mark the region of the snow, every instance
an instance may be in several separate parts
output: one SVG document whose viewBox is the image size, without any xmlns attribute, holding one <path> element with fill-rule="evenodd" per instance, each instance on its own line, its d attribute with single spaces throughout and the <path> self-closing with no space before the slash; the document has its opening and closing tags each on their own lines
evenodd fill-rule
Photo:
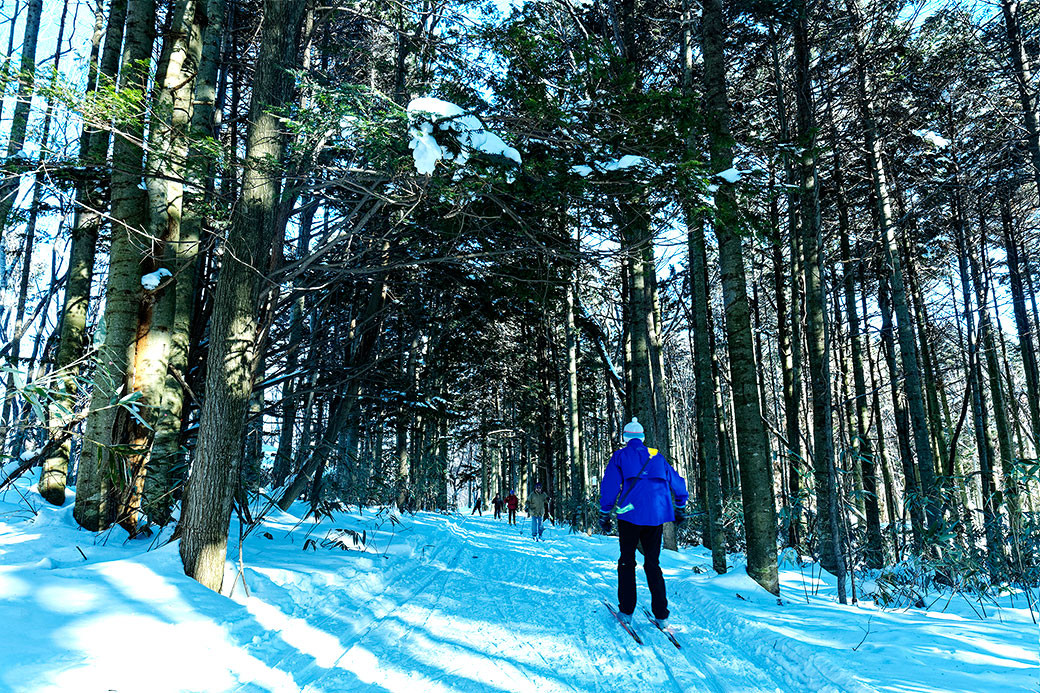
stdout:
<svg viewBox="0 0 1040 693">
<path fill-rule="evenodd" d="M 442 160 L 452 161 L 459 166 L 465 166 L 473 151 L 507 159 L 519 166 L 522 162 L 519 151 L 509 145 L 496 134 L 489 131 L 479 119 L 453 103 L 432 97 L 412 99 L 407 108 L 409 119 L 412 125 L 409 129 L 410 140 L 409 147 L 412 151 L 414 164 L 419 174 L 432 175 L 438 162 Z M 438 142 L 434 134 L 435 129 L 454 132 L 461 147 L 461 151 L 457 155 Z"/>
<path fill-rule="evenodd" d="M 730 184 L 734 184 L 740 181 L 744 172 L 738 169 L 732 167 L 724 171 L 717 173 L 717 177 Z"/>
<path fill-rule="evenodd" d="M 912 130 L 913 134 L 927 142 L 937 149 L 943 149 L 948 147 L 952 142 L 931 130 Z"/>
<path fill-rule="evenodd" d="M 576 165 L 571 167 L 569 171 L 585 178 L 595 172 L 608 172 L 632 169 L 639 169 L 648 171 L 652 173 L 660 173 L 662 168 L 646 157 L 628 154 L 615 159 L 596 161 L 592 161 L 590 165 Z"/>
<path fill-rule="evenodd" d="M 617 160 L 609 161 L 602 165 L 603 169 L 609 171 L 640 167 L 654 167 L 653 162 L 644 157 L 633 155 L 624 155 Z"/>
<path fill-rule="evenodd" d="M 413 152 L 414 165 L 419 173 L 425 175 L 432 175 L 439 160 L 443 157 L 444 153 L 437 141 L 430 133 L 413 128 L 409 130 L 412 137 L 409 146 Z"/>
<path fill-rule="evenodd" d="M 168 269 L 164 268 L 160 268 L 155 271 L 142 276 L 140 281 L 143 288 L 150 291 L 154 290 L 161 284 L 162 280 L 166 277 L 172 276 L 172 272 Z"/>
<path fill-rule="evenodd" d="M 714 576 L 708 552 L 698 548 L 662 555 L 680 651 L 639 616 L 635 623 L 646 644 L 636 645 L 598 603 L 615 591 L 617 538 L 570 534 L 565 527 L 547 527 L 545 543 L 534 543 L 524 530 L 486 516 L 419 514 L 392 521 L 390 511 L 339 514 L 318 524 L 303 518 L 304 505 L 270 515 L 243 543 L 247 596 L 229 560 L 222 596 L 183 576 L 176 543 L 163 545 L 170 535 L 130 541 L 119 527 L 97 536 L 78 529 L 72 520 L 72 491 L 62 509 L 41 504 L 34 516 L 13 492 L 0 501 L 0 691 L 378 691 L 382 692 L 731 691 L 1034 691 L 1038 669 L 1036 629 L 1020 595 L 1013 605 L 1006 599 L 983 621 L 958 597 L 943 610 L 881 610 L 868 601 L 854 607 L 836 604 L 834 581 L 788 556 L 781 571 L 783 605 L 747 577 L 737 555 L 730 574 Z M 649 602 L 641 569 L 638 574 L 640 604 Z M 31 495 L 35 488 L 23 477 L 18 491 Z M 235 524 L 228 557 L 237 556 Z M 352 532 L 365 533 L 365 542 L 354 542 Z"/>
</svg>

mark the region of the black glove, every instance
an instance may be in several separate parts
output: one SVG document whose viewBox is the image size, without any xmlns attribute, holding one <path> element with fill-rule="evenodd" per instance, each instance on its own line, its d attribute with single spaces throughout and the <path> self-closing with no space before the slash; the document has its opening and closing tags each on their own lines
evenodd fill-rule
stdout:
<svg viewBox="0 0 1040 693">
<path fill-rule="evenodd" d="M 677 529 L 681 527 L 685 522 L 687 518 L 686 515 L 686 509 L 685 504 L 681 506 L 674 506 L 674 523 Z"/>
<path fill-rule="evenodd" d="M 610 513 L 601 510 L 599 514 L 599 527 L 604 534 L 610 533 L 612 526 L 612 519 Z"/>
</svg>

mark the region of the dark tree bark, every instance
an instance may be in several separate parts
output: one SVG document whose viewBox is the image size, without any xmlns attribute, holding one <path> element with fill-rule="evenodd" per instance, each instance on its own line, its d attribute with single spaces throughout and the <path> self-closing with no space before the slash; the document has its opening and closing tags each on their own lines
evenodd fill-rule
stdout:
<svg viewBox="0 0 1040 693">
<path fill-rule="evenodd" d="M 706 252 L 703 226 L 691 225 L 688 236 L 692 314 L 691 329 L 693 340 L 697 440 L 704 460 L 704 503 L 707 516 L 707 541 L 712 552 L 712 568 L 719 574 L 726 572 L 726 544 L 722 516 L 722 495 L 717 415 L 708 322 L 709 303 Z"/>
<path fill-rule="evenodd" d="M 54 369 L 58 379 L 55 400 L 49 411 L 49 427 L 52 440 L 61 440 L 53 449 L 53 453 L 45 460 L 39 488 L 42 496 L 51 503 L 60 505 L 64 502 L 71 447 L 70 438 L 60 430 L 71 421 L 70 413 L 74 405 L 80 384 L 81 360 L 84 356 L 87 318 L 103 201 L 99 181 L 84 179 L 76 182 L 76 205 L 72 222 L 68 277 L 59 327 L 58 349 L 55 356 Z M 88 95 L 96 91 L 100 74 L 105 79 L 114 79 L 118 65 L 127 8 L 126 0 L 114 0 L 109 7 L 108 25 L 104 35 L 104 49 L 100 49 L 102 28 L 104 21 L 103 6 L 98 6 L 88 74 Z M 82 165 L 99 166 L 107 154 L 110 136 L 85 124 L 80 134 L 79 158 Z"/>
<path fill-rule="evenodd" d="M 790 264 L 790 282 L 786 281 L 783 260 L 783 240 L 780 233 L 779 209 L 774 211 L 773 267 L 777 322 L 777 337 L 782 379 L 788 471 L 789 518 L 787 540 L 789 545 L 797 549 L 801 547 L 804 520 L 801 493 L 801 471 L 805 464 L 802 452 L 800 414 L 800 406 L 802 395 L 801 367 L 802 337 L 801 323 L 802 309 L 802 264 L 800 248 L 800 218 L 798 212 L 798 195 L 793 191 L 797 184 L 794 168 L 790 156 L 784 158 L 784 179 L 788 186 L 787 206 Z M 774 35 L 772 39 L 771 54 L 781 141 L 788 145 L 792 143 L 784 94 L 778 47 L 779 38 Z M 786 299 L 785 284 L 790 286 L 790 302 Z M 777 204 L 775 198 L 772 202 L 773 208 Z"/>
<path fill-rule="evenodd" d="M 1031 172 L 1038 194 L 1040 194 L 1040 128 L 1038 122 L 1035 99 L 1032 93 L 1032 70 L 1023 40 L 1019 19 L 1020 2 L 1016 0 L 1001 0 L 1001 7 L 1008 49 L 1012 65 L 1012 76 L 1018 95 L 1027 137 L 1027 148 L 1030 154 Z"/>
<path fill-rule="evenodd" d="M 218 592 L 222 583 L 230 515 L 242 458 L 242 436 L 256 366 L 260 300 L 278 214 L 279 167 L 284 153 L 285 137 L 276 111 L 292 99 L 294 80 L 291 71 L 299 64 L 298 43 L 306 3 L 301 0 L 265 0 L 253 88 L 241 198 L 236 206 L 217 284 L 211 325 L 205 400 L 201 412 L 200 431 L 193 469 L 185 492 L 181 519 L 182 537 L 180 551 L 186 574 Z"/>
<path fill-rule="evenodd" d="M 808 41 L 808 11 L 805 3 L 800 0 L 795 3 L 794 36 L 796 75 L 797 132 L 800 155 L 800 194 L 801 248 L 804 271 L 806 310 L 806 341 L 810 372 L 814 450 L 813 463 L 817 501 L 821 566 L 837 577 L 839 601 L 846 604 L 842 527 L 839 514 L 840 495 L 834 456 L 834 436 L 826 291 L 821 258 L 821 228 L 817 180 L 815 122 L 810 70 L 810 47 Z"/>
<path fill-rule="evenodd" d="M 1023 271 L 1012 215 L 1008 190 L 1002 190 L 1000 199 L 1002 231 L 1009 275 L 1014 315 L 1025 379 L 1033 445 L 1035 450 L 1040 442 L 1040 370 L 1038 366 L 1036 350 L 1033 338 L 1033 331 L 1027 311 L 1024 285 L 1022 277 Z"/>
<path fill-rule="evenodd" d="M 966 368 L 971 400 L 975 436 L 979 462 L 983 512 L 983 525 L 986 541 L 988 563 L 991 574 L 995 574 L 1002 562 L 1003 546 L 996 517 L 993 478 L 993 464 L 995 456 L 990 435 L 982 386 L 982 374 L 978 349 L 978 337 L 975 330 L 975 320 L 972 312 L 971 287 L 967 257 L 967 243 L 965 226 L 959 203 L 959 197 L 955 194 L 953 204 L 958 261 L 963 300 L 963 316 L 966 327 L 967 357 Z"/>
<path fill-rule="evenodd" d="M 760 405 L 741 235 L 735 196 L 731 185 L 722 184 L 716 193 L 715 233 L 718 238 L 737 441 L 748 558 L 747 573 L 768 591 L 779 595 L 776 549 L 776 515 L 771 462 Z M 712 172 L 721 172 L 732 168 L 733 158 L 729 106 L 726 93 L 726 73 L 724 51 L 726 28 L 721 0 L 704 0 L 702 8 L 702 50 L 704 57 L 704 95 Z"/>
<path fill-rule="evenodd" d="M 893 220 L 889 186 L 882 158 L 882 146 L 871 102 L 871 88 L 863 35 L 863 20 L 857 0 L 846 0 L 846 7 L 852 24 L 858 92 L 857 96 L 860 119 L 863 126 L 864 148 L 878 210 L 877 216 L 881 238 L 890 270 L 889 277 L 892 304 L 896 318 L 898 342 L 909 416 L 921 485 L 926 517 L 929 529 L 937 529 L 942 516 L 938 501 L 933 458 L 916 343 L 903 277 L 896 226 Z"/>
</svg>

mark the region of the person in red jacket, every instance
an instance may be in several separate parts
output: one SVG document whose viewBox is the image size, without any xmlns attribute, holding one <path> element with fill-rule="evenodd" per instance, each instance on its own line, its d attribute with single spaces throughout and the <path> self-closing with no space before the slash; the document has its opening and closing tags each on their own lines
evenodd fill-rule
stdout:
<svg viewBox="0 0 1040 693">
<path fill-rule="evenodd" d="M 508 522 L 511 526 L 516 524 L 516 515 L 519 503 L 519 498 L 515 495 L 515 491 L 511 490 L 509 495 L 505 499 L 508 512 Z"/>
</svg>

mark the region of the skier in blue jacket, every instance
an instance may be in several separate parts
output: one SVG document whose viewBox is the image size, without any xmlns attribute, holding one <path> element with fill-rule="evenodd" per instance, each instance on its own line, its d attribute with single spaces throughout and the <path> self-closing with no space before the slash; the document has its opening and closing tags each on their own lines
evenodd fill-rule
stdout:
<svg viewBox="0 0 1040 693">
<path fill-rule="evenodd" d="M 685 519 L 685 506 L 689 495 L 684 480 L 658 451 L 645 446 L 643 428 L 634 416 L 624 430 L 625 447 L 613 453 L 601 482 L 600 528 L 607 534 L 611 528 L 611 511 L 616 507 L 620 553 L 618 564 L 618 609 L 622 620 L 629 624 L 636 605 L 635 551 L 641 540 L 644 557 L 644 570 L 651 595 L 652 613 L 661 627 L 666 628 L 669 615 L 665 584 L 659 561 L 664 523 L 671 521 L 681 524 Z"/>
</svg>

